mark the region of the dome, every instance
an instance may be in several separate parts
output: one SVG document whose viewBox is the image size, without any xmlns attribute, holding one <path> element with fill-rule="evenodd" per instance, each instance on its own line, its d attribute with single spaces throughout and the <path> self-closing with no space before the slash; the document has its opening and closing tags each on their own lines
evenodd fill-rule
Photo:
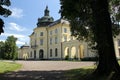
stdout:
<svg viewBox="0 0 120 80">
<path fill-rule="evenodd" d="M 25 44 L 22 46 L 29 46 L 25 41 Z"/>
<path fill-rule="evenodd" d="M 20 47 L 22 48 L 20 49 L 27 47 L 28 47 L 30 46 L 26 43 Z"/>
<path fill-rule="evenodd" d="M 38 19 L 39 22 L 53 22 L 53 17 L 48 16 L 44 16 L 44 17 Z"/>
<path fill-rule="evenodd" d="M 48 6 L 46 6 L 46 8 L 44 12 L 44 16 L 42 18 L 38 18 L 38 20 L 37 27 L 46 26 L 53 22 L 54 22 L 54 21 L 53 17 L 50 17 L 49 14 Z"/>
</svg>

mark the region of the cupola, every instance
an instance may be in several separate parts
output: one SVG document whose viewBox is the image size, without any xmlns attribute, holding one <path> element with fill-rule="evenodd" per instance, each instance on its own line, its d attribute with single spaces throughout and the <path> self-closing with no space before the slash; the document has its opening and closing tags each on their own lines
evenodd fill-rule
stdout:
<svg viewBox="0 0 120 80">
<path fill-rule="evenodd" d="M 40 18 L 38 18 L 37 27 L 43 27 L 47 26 L 52 23 L 54 22 L 53 16 L 52 18 L 49 14 L 50 10 L 49 12 L 48 7 L 47 5 L 46 8 L 44 11 L 44 16 Z"/>
</svg>

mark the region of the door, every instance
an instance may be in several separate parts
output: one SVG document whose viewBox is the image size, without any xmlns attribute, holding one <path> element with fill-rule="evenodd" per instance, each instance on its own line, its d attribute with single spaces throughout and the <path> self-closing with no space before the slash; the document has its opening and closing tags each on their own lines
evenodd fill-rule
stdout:
<svg viewBox="0 0 120 80">
<path fill-rule="evenodd" d="M 34 59 L 36 59 L 36 50 L 34 50 Z"/>
<path fill-rule="evenodd" d="M 39 52 L 39 59 L 43 59 L 44 57 L 44 51 L 41 49 Z"/>
</svg>

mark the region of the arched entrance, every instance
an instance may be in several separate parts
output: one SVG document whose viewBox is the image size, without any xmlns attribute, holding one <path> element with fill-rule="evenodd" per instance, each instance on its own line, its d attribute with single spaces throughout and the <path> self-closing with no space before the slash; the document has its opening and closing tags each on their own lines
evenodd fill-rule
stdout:
<svg viewBox="0 0 120 80">
<path fill-rule="evenodd" d="M 84 56 L 84 46 L 82 45 L 80 45 L 80 58 L 83 58 Z"/>
<path fill-rule="evenodd" d="M 39 59 L 43 59 L 44 57 L 44 51 L 41 49 L 39 52 Z"/>
<path fill-rule="evenodd" d="M 72 47 L 71 50 L 71 58 L 76 58 L 76 47 Z"/>
<path fill-rule="evenodd" d="M 69 57 L 70 56 L 69 53 L 69 48 L 67 46 L 64 51 L 64 57 Z"/>
</svg>

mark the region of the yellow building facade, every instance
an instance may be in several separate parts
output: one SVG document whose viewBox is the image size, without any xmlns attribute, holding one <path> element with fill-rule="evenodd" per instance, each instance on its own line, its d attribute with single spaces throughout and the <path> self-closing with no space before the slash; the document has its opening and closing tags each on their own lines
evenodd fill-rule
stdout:
<svg viewBox="0 0 120 80">
<path fill-rule="evenodd" d="M 28 59 L 47 59 L 51 60 L 64 59 L 68 58 L 69 59 L 77 59 L 79 60 L 83 58 L 90 57 L 95 57 L 96 55 L 96 53 L 92 52 L 90 48 L 88 47 L 87 42 L 82 41 L 78 41 L 75 37 L 71 36 L 70 25 L 68 21 L 63 19 L 60 19 L 56 21 L 55 22 L 53 18 L 49 16 L 49 11 L 47 6 L 44 12 L 44 16 L 38 19 L 37 27 L 33 30 L 33 33 L 29 36 L 30 38 L 30 45 L 28 49 L 26 47 L 25 50 L 23 52 L 26 50 L 28 54 L 27 60 Z M 120 44 L 120 37 L 118 37 L 114 39 L 114 40 L 116 55 L 119 59 L 120 55 L 120 46 L 119 48 Z M 24 57 L 19 57 L 21 56 L 23 56 L 22 49 L 21 50 L 21 54 L 19 51 L 19 56 L 18 58 L 23 58 L 24 60 Z M 118 42 L 119 40 L 119 44 L 118 46 Z"/>
<path fill-rule="evenodd" d="M 25 60 L 30 58 L 30 46 L 28 45 L 27 44 L 26 42 L 23 46 L 22 45 L 18 51 L 18 59 L 25 59 Z"/>
</svg>

